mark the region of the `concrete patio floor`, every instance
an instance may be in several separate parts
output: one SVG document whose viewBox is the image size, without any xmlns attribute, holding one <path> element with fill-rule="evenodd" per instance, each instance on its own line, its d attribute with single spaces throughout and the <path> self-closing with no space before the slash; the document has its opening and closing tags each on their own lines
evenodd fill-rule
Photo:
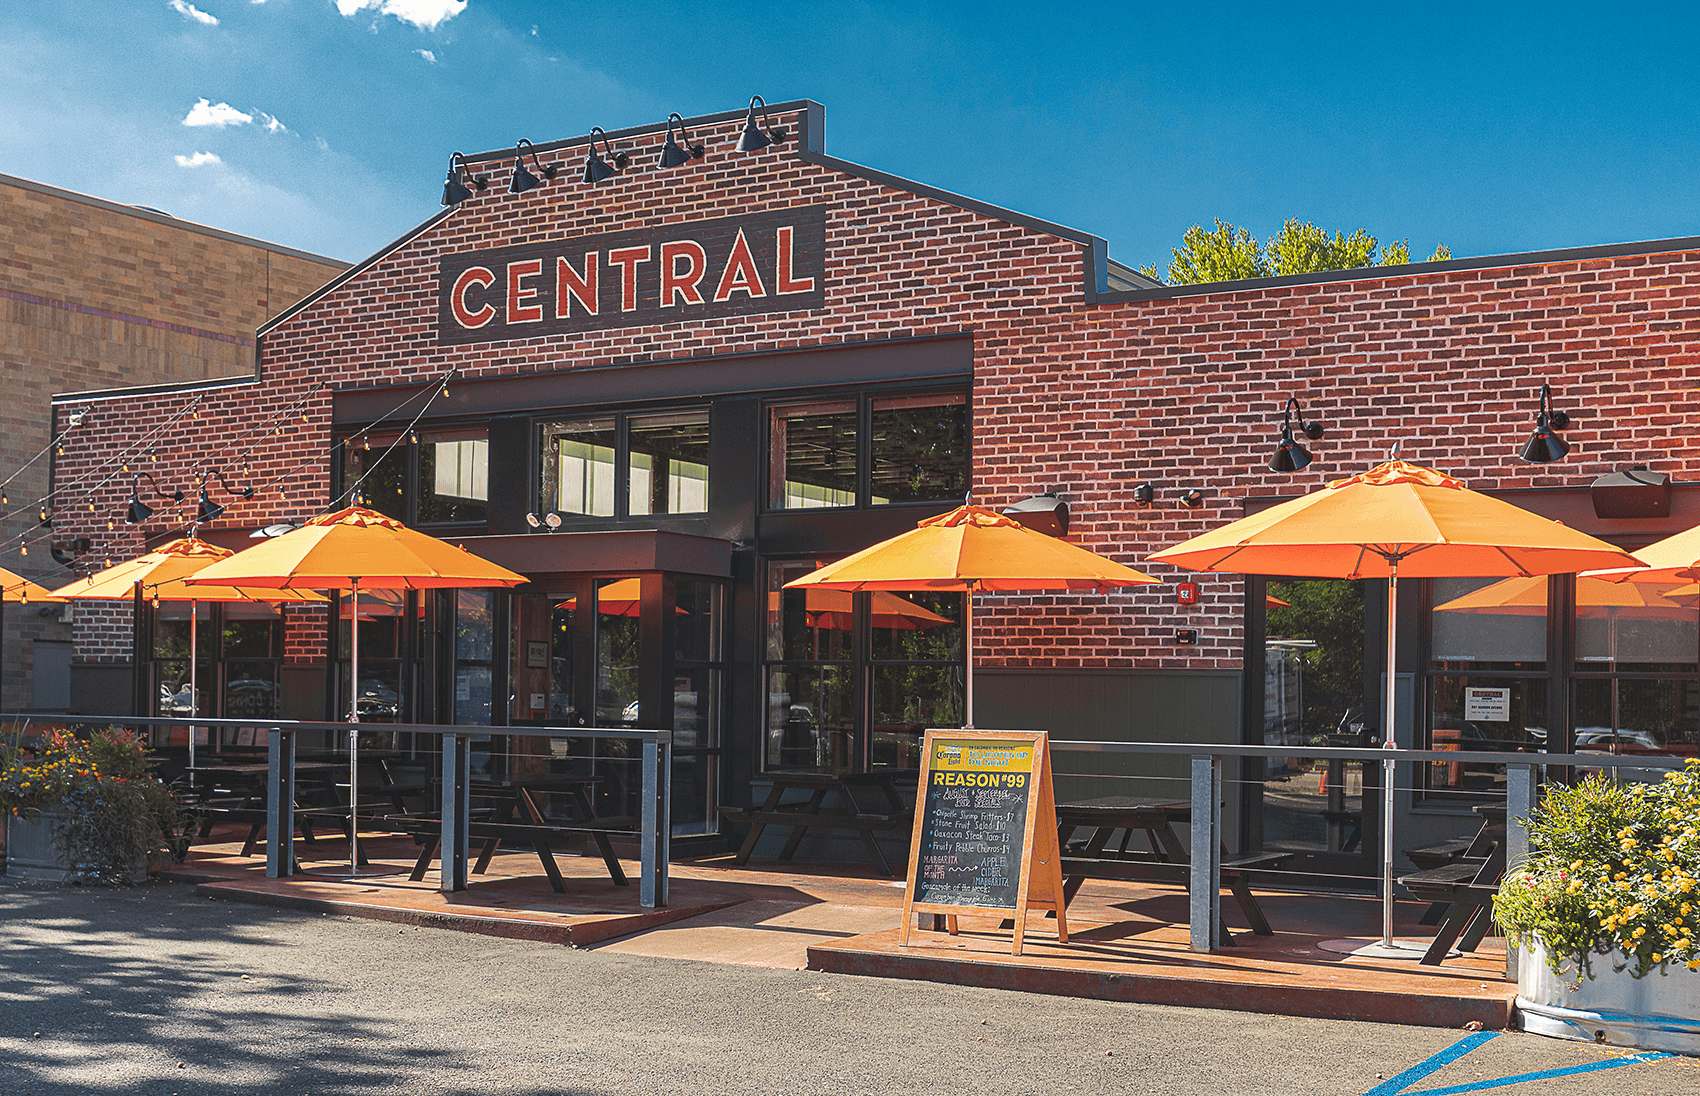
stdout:
<svg viewBox="0 0 1700 1096">
<path fill-rule="evenodd" d="M 1224 894 L 1223 915 L 1237 942 L 1207 955 L 1189 950 L 1186 894 L 1178 888 L 1116 881 L 1088 881 L 1069 908 L 1070 942 L 1058 943 L 1053 923 L 1031 917 L 1024 956 L 1010 955 L 1010 934 L 993 919 L 962 917 L 960 936 L 916 931 L 906 949 L 896 945 L 904 887 L 859 865 L 767 861 L 738 867 L 727 857 L 671 865 L 670 906 L 648 911 L 639 906 L 638 886 L 615 886 L 598 857 L 556 856 L 569 893 L 552 893 L 534 852 L 504 851 L 461 894 L 440 893 L 434 868 L 417 884 L 407 878 L 417 850 L 408 837 L 375 836 L 361 841 L 373 864 L 393 867 L 395 873 L 343 880 L 311 875 L 267 880 L 262 856 L 240 857 L 240 841 L 221 841 L 222 831 L 158 877 L 197 886 L 205 896 L 639 955 L 914 979 L 1081 997 L 1232 1009 L 1273 1014 L 1458 1027 L 1475 1021 L 1490 1030 L 1510 1025 L 1516 986 L 1504 979 L 1504 940 L 1491 936 L 1478 951 L 1436 967 L 1334 954 L 1317 947 L 1324 939 L 1379 935 L 1380 904 L 1369 898 L 1258 890 L 1275 935 L 1257 938 L 1244 928 L 1232 899 Z M 297 845 L 306 867 L 334 868 L 347 843 L 321 838 L 315 846 Z M 1421 905 L 1400 902 L 1396 927 L 1401 937 L 1431 937 L 1433 930 L 1415 924 Z"/>
</svg>

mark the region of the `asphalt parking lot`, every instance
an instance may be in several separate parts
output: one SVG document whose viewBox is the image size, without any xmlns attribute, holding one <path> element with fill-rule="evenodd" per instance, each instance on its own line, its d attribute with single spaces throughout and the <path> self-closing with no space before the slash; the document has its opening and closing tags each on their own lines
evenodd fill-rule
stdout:
<svg viewBox="0 0 1700 1096">
<path fill-rule="evenodd" d="M 190 886 L 157 883 L 125 891 L 0 884 L 0 1094 L 445 1093 L 729 1093 L 789 1096 L 943 1093 L 1366 1094 L 1494 1091 L 1524 1096 L 1700 1093 L 1700 1061 L 1677 1057 L 1598 1069 L 1629 1056 L 1625 1051 L 1509 1033 L 1487 1039 L 1439 1068 L 1390 1090 L 1397 1076 L 1459 1043 L 1465 1032 L 1081 1000 L 990 990 L 615 954 L 203 899 Z M 1547 1074 L 1505 1085 L 1492 1082 L 1523 1074 Z"/>
</svg>

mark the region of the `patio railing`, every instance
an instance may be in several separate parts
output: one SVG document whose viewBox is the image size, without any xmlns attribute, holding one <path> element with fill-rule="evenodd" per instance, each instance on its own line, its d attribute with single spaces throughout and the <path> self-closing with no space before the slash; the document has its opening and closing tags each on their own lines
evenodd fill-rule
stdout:
<svg viewBox="0 0 1700 1096">
<path fill-rule="evenodd" d="M 275 879 L 298 871 L 291 851 L 295 827 L 296 759 L 300 734 L 322 733 L 331 741 L 354 730 L 440 738 L 441 889 L 445 892 L 465 890 L 468 886 L 471 762 L 473 739 L 512 734 L 554 740 L 623 740 L 641 742 L 641 789 L 638 800 L 641 905 L 650 909 L 668 904 L 672 730 L 473 726 L 198 718 L 108 717 L 0 713 L 0 726 L 29 733 L 54 727 L 154 727 L 252 731 L 256 748 L 263 733 L 267 763 L 266 802 L 266 875 Z"/>
<path fill-rule="evenodd" d="M 1414 764 L 1483 765 L 1505 768 L 1505 863 L 1508 870 L 1523 862 L 1529 851 L 1528 833 L 1523 823 L 1535 807 L 1539 769 L 1572 767 L 1593 770 L 1673 770 L 1683 768 L 1686 757 L 1651 754 L 1618 755 L 1601 752 L 1574 754 L 1537 754 L 1448 750 L 1391 750 L 1384 748 L 1287 745 L 1247 745 L 1064 740 L 1052 738 L 1050 745 L 1054 755 L 1180 755 L 1189 758 L 1190 816 L 1190 942 L 1194 951 L 1209 952 L 1220 938 L 1221 813 L 1223 800 L 1223 761 L 1227 758 L 1300 757 L 1324 761 L 1376 763 L 1381 768 L 1383 790 L 1414 787 L 1395 783 L 1398 766 Z M 1392 827 L 1381 825 L 1383 879 L 1390 881 L 1394 844 Z M 1507 976 L 1516 980 L 1517 951 L 1507 949 Z M 1058 777 L 1082 774 L 1055 765 Z"/>
</svg>

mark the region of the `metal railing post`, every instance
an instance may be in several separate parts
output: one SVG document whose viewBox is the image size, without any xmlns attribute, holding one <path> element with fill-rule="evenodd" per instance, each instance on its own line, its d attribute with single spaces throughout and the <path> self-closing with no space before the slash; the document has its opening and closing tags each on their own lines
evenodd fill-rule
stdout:
<svg viewBox="0 0 1700 1096">
<path fill-rule="evenodd" d="M 267 804 L 266 877 L 277 878 L 295 874 L 296 865 L 293 850 L 294 831 L 295 773 L 296 736 L 293 730 L 274 728 L 268 732 L 267 763 L 268 767 Z"/>
<path fill-rule="evenodd" d="M 640 858 L 641 862 L 640 903 L 645 908 L 665 907 L 667 900 L 667 867 L 670 848 L 670 743 L 662 743 L 660 734 L 644 738 L 642 771 L 643 793 L 641 812 Z"/>
<path fill-rule="evenodd" d="M 470 736 L 465 734 L 443 734 L 441 741 L 441 823 L 439 855 L 441 891 L 445 893 L 464 891 L 468 888 L 470 803 L 469 784 L 470 754 Z"/>
<path fill-rule="evenodd" d="M 1535 800 L 1535 766 L 1528 764 L 1508 764 L 1506 768 L 1506 813 L 1505 868 L 1507 874 L 1526 862 L 1529 849 L 1529 837 L 1525 821 L 1533 811 Z M 1520 949 L 1509 946 L 1508 940 L 1506 951 L 1506 978 L 1515 982 L 1519 979 Z"/>
<path fill-rule="evenodd" d="M 1190 942 L 1193 951 L 1210 952 L 1215 948 L 1221 937 L 1220 894 L 1220 848 L 1221 758 L 1204 755 L 1194 755 L 1191 764 L 1190 885 Z"/>
</svg>

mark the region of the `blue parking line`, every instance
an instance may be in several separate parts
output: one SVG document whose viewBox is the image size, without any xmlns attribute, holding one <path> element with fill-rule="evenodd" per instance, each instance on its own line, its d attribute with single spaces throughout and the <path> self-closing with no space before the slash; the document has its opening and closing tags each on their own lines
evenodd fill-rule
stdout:
<svg viewBox="0 0 1700 1096">
<path fill-rule="evenodd" d="M 1368 1091 L 1362 1096 L 1396 1096 L 1409 1085 L 1427 1076 L 1493 1038 L 1497 1037 L 1498 1032 L 1479 1032 L 1467 1036 L 1447 1048 Z"/>
<path fill-rule="evenodd" d="M 1482 1080 L 1450 1087 L 1407 1091 L 1407 1086 L 1426 1077 L 1497 1036 L 1498 1032 L 1483 1032 L 1467 1036 L 1449 1047 L 1366 1092 L 1362 1096 L 1456 1096 L 1521 1083 L 1651 1062 L 1674 1057 L 1669 1053 L 1653 1052 L 1577 1066 L 1540 1071 Z"/>
</svg>

